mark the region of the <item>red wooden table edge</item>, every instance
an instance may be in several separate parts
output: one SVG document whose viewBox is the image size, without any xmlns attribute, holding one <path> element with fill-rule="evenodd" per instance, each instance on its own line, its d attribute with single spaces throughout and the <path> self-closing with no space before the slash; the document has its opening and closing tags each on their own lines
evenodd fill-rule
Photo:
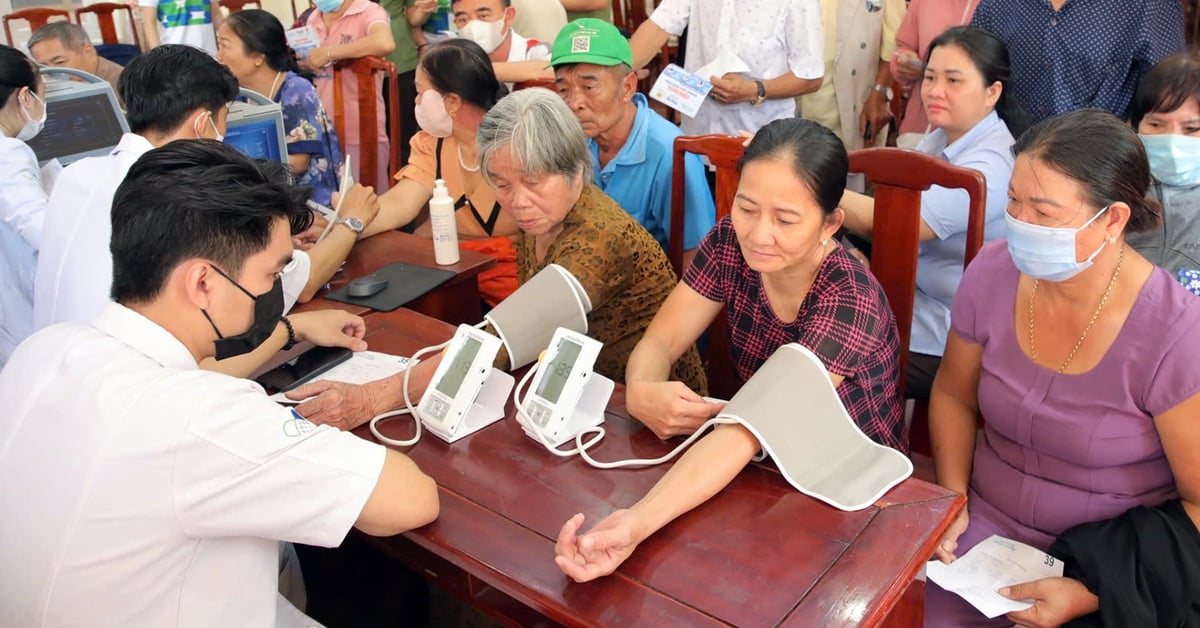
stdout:
<svg viewBox="0 0 1200 628">
<path fill-rule="evenodd" d="M 941 501 L 947 499 L 952 499 L 949 511 L 932 533 L 909 560 L 903 570 L 899 573 L 885 592 L 883 600 L 863 618 L 863 625 L 868 626 L 880 625 L 892 611 L 908 589 L 928 559 L 933 553 L 942 536 L 955 521 L 966 504 L 966 496 L 959 494 L 925 500 L 898 506 L 889 506 L 889 508 L 910 508 L 928 501 Z"/>
<path fill-rule="evenodd" d="M 531 584 L 522 582 L 498 569 L 460 544 L 451 546 L 435 540 L 436 532 L 428 526 L 406 532 L 396 537 L 374 537 L 363 534 L 364 539 L 380 548 L 385 554 L 392 555 L 394 550 L 388 546 L 397 538 L 402 538 L 463 570 L 469 576 L 496 589 L 545 617 L 565 626 L 604 626 L 593 618 L 584 618 L 570 613 L 571 607 L 567 600 L 538 599 L 536 590 Z M 554 541 L 519 523 L 490 510 L 474 501 L 439 485 L 439 494 L 443 511 L 450 510 L 453 516 L 473 516 L 491 520 L 489 524 L 506 525 L 535 542 L 544 543 L 547 549 L 545 561 L 549 569 L 559 570 L 553 561 Z M 604 581 L 621 581 L 623 586 L 636 588 L 660 600 L 664 607 L 679 609 L 679 625 L 698 626 L 702 625 L 723 626 L 730 625 L 685 602 L 669 596 L 643 582 L 618 572 L 604 577 Z M 567 586 L 587 586 L 592 583 L 572 583 Z M 478 511 L 467 515 L 468 510 Z"/>
</svg>

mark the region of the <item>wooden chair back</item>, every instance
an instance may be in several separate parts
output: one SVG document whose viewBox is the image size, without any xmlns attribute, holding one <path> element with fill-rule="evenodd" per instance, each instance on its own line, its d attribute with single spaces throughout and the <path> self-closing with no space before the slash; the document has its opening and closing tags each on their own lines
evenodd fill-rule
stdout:
<svg viewBox="0 0 1200 628">
<path fill-rule="evenodd" d="M 393 123 L 389 138 L 389 177 L 393 176 L 400 167 L 400 136 L 399 90 L 397 74 L 393 64 L 379 57 L 364 57 L 359 59 L 335 63 L 333 77 L 335 127 L 344 150 L 346 146 L 345 112 L 347 106 L 357 106 L 360 144 L 360 183 L 380 189 L 381 182 L 376 180 L 378 169 L 378 121 L 384 113 L 377 110 L 376 89 L 376 72 L 387 78 L 388 100 L 387 106 Z M 347 104 L 343 92 L 343 81 L 345 72 L 350 72 L 357 83 L 358 102 Z"/>
<path fill-rule="evenodd" d="M 102 41 L 105 44 L 120 44 L 115 23 L 114 13 L 124 11 L 127 17 L 134 44 L 140 49 L 141 45 L 140 38 L 132 9 L 129 5 L 112 2 L 103 2 L 82 7 L 74 11 L 76 22 L 82 26 L 84 14 L 95 14 L 99 23 Z"/>
<path fill-rule="evenodd" d="M 935 185 L 947 188 L 965 189 L 969 196 L 967 240 L 965 249 L 964 268 L 975 256 L 983 243 L 986 205 L 986 180 L 983 174 L 975 170 L 957 166 L 936 157 L 915 151 L 888 147 L 874 147 L 849 152 L 850 172 L 862 172 L 875 188 L 875 206 L 872 231 L 871 270 L 882 285 L 895 316 L 900 338 L 900 390 L 904 389 L 916 286 L 916 276 L 921 218 L 921 193 Z"/>
<path fill-rule="evenodd" d="M 737 164 L 744 151 L 744 137 L 715 135 L 679 136 L 674 140 L 671 204 L 671 215 L 668 256 L 677 274 L 683 276 L 684 174 L 686 153 L 704 155 L 716 170 L 715 210 L 718 221 L 730 214 L 739 179 Z M 703 357 L 711 396 L 728 399 L 737 391 L 741 383 L 731 359 L 731 349 L 725 311 L 723 309 L 710 325 L 708 348 Z"/>
<path fill-rule="evenodd" d="M 3 26 L 7 40 L 8 46 L 15 46 L 13 36 L 11 31 L 10 22 L 22 19 L 28 23 L 31 34 L 49 22 L 53 17 L 61 17 L 70 22 L 72 17 L 67 10 L 61 9 L 39 7 L 14 11 L 3 16 Z"/>
</svg>

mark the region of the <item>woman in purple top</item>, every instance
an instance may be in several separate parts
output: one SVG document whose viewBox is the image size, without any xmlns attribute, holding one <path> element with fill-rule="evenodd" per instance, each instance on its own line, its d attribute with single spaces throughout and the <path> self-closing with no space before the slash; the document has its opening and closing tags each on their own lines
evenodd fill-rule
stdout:
<svg viewBox="0 0 1200 628">
<path fill-rule="evenodd" d="M 727 308 L 734 361 L 742 378 L 749 378 L 781 345 L 797 342 L 819 357 L 849 414 L 869 438 L 905 452 L 908 446 L 898 388 L 899 342 L 894 318 L 878 281 L 832 237 L 842 225 L 842 210 L 836 207 L 844 189 L 849 160 L 843 144 L 831 131 L 810 120 L 787 118 L 773 121 L 758 131 L 739 164 L 740 180 L 731 216 L 721 221 L 703 240 L 682 281 L 674 289 L 631 354 L 626 371 L 626 408 L 661 437 L 693 432 L 723 406 L 705 401 L 680 381 L 667 381 L 673 365 L 723 310 Z M 562 527 L 556 547 L 556 562 L 567 575 L 580 582 L 611 573 L 644 539 L 678 516 L 706 501 L 729 483 L 760 449 L 758 440 L 741 425 L 722 425 L 696 442 L 640 502 L 603 519 L 587 534 L 576 536 L 584 517 L 577 514 Z"/>
<path fill-rule="evenodd" d="M 1200 519 L 1200 378 L 1200 301 L 1125 243 L 1125 235 L 1155 228 L 1161 214 L 1156 202 L 1145 198 L 1151 179 L 1144 149 L 1130 127 L 1109 113 L 1083 109 L 1046 120 L 1025 133 L 1016 144 L 1017 158 L 1009 189 L 1007 249 L 998 242 L 986 245 L 966 272 L 952 306 L 952 326 L 944 358 L 932 390 L 930 418 L 938 483 L 968 495 L 968 506 L 939 543 L 935 557 L 947 563 L 994 533 L 1047 549 L 1054 540 L 1081 523 L 1115 519 L 1136 506 L 1156 506 L 1177 497 L 1193 523 Z M 990 622 L 960 599 L 931 583 L 927 584 L 926 626 L 999 625 L 1055 625 L 1105 609 L 1109 603 L 1079 580 L 1063 577 L 1019 585 L 1006 592 L 1011 598 L 1035 600 L 1033 607 Z M 983 420 L 982 437 L 977 440 L 977 422 Z"/>
</svg>

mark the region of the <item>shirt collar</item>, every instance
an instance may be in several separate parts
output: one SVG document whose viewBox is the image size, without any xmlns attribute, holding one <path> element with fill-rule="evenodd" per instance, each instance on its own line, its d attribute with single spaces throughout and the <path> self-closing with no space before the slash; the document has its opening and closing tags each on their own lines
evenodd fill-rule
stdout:
<svg viewBox="0 0 1200 628">
<path fill-rule="evenodd" d="M 156 323 L 135 311 L 117 303 L 109 303 L 106 307 L 92 323 L 95 328 L 108 335 L 123 342 L 131 348 L 145 355 L 165 367 L 189 370 L 196 370 L 198 366 L 193 356 L 178 338 Z"/>
<path fill-rule="evenodd" d="M 124 133 L 117 145 L 110 154 L 114 155 L 127 152 L 132 154 L 137 158 L 155 148 L 145 137 L 132 133 Z"/>
<path fill-rule="evenodd" d="M 615 165 L 629 166 L 643 164 L 646 160 L 646 154 L 648 131 L 648 125 L 647 116 L 652 114 L 648 107 L 648 102 L 645 96 L 640 93 L 635 93 L 632 100 L 636 108 L 635 119 L 628 137 L 617 154 L 609 163 Z M 589 147 L 594 155 L 598 156 L 598 145 L 594 139 L 588 139 Z"/>
<path fill-rule="evenodd" d="M 516 62 L 525 61 L 529 45 L 528 40 L 520 35 L 510 27 L 510 46 L 507 58 L 507 62 Z"/>
<path fill-rule="evenodd" d="M 987 134 L 998 124 L 1004 124 L 994 110 L 957 140 L 947 145 L 945 133 L 940 128 L 933 131 L 918 145 L 917 150 L 931 154 L 935 154 L 948 161 L 952 162 L 964 151 L 973 145 L 979 137 Z"/>
<path fill-rule="evenodd" d="M 363 12 L 368 8 L 369 0 L 351 0 L 351 5 L 342 16 L 358 14 Z"/>
</svg>

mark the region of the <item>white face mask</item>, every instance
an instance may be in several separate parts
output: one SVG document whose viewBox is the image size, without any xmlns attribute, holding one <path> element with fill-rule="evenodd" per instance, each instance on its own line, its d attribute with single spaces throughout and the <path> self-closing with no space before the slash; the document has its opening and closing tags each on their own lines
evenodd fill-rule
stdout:
<svg viewBox="0 0 1200 628">
<path fill-rule="evenodd" d="M 432 89 L 426 89 L 419 97 L 415 109 L 415 116 L 419 127 L 431 136 L 438 138 L 448 137 L 452 134 L 454 121 L 445 108 L 444 99 L 440 93 Z"/>
<path fill-rule="evenodd" d="M 472 20 L 459 29 L 460 36 L 476 42 L 486 53 L 490 54 L 504 41 L 505 35 L 503 18 L 492 22 L 477 20 Z"/>
<path fill-rule="evenodd" d="M 42 113 L 39 120 L 34 120 L 24 105 L 18 100 L 19 110 L 26 121 L 21 129 L 14 138 L 23 141 L 29 141 L 38 135 L 44 127 L 47 117 L 47 108 L 45 102 L 40 98 L 32 90 L 28 90 L 28 94 L 42 105 Z"/>
</svg>

